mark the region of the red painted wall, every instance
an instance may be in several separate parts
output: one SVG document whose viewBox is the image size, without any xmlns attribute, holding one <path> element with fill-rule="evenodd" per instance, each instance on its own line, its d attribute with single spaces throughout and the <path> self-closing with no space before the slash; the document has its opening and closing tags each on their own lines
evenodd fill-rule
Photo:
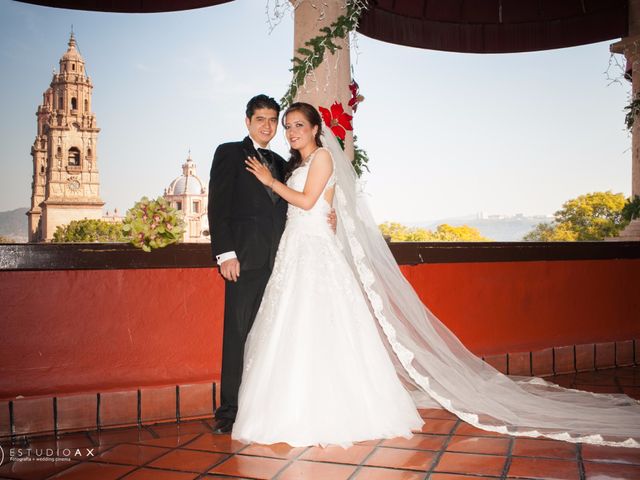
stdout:
<svg viewBox="0 0 640 480">
<path fill-rule="evenodd" d="M 2 308 L 2 348 L 0 352 L 0 398 L 56 393 L 91 392 L 151 385 L 180 384 L 219 378 L 222 345 L 221 340 L 223 308 L 223 282 L 214 269 L 180 269 L 87 270 L 0 272 L 0 304 Z"/>
<path fill-rule="evenodd" d="M 481 355 L 538 350 L 554 346 L 636 339 L 640 338 L 640 260 L 599 260 L 438 264 L 400 267 L 425 303 L 474 353 Z"/>
<path fill-rule="evenodd" d="M 215 270 L 205 268 L 171 269 L 32 271 L 0 272 L 0 291 L 2 346 L 0 350 L 0 399 L 37 395 L 129 389 L 141 386 L 181 384 L 219 379 L 220 369 L 224 283 Z M 640 274 L 640 260 L 602 260 L 593 261 L 514 262 L 439 264 L 401 267 L 404 273 L 433 312 L 477 354 L 485 354 L 537 350 L 545 347 L 640 338 L 640 297 L 637 293 Z"/>
</svg>

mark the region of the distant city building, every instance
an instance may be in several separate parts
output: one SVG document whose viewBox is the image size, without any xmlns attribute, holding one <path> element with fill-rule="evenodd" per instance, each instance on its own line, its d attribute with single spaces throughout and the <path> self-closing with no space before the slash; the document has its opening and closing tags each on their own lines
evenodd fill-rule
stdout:
<svg viewBox="0 0 640 480">
<path fill-rule="evenodd" d="M 183 238 L 183 242 L 209 242 L 209 231 L 207 211 L 207 200 L 208 196 L 207 187 L 196 174 L 196 168 L 190 154 L 182 166 L 182 175 L 173 180 L 166 190 L 165 188 L 163 196 L 170 202 L 173 207 L 182 212 L 186 226 Z"/>
<path fill-rule="evenodd" d="M 117 208 L 115 208 L 113 212 L 114 213 L 111 213 L 107 210 L 105 214 L 100 218 L 104 221 L 111 223 L 118 223 L 123 221 L 125 217 L 120 215 Z"/>
<path fill-rule="evenodd" d="M 85 62 L 76 47 L 76 42 L 72 32 L 68 44 L 68 48 L 59 61 L 59 73 L 54 72 L 50 87 L 43 93 L 43 101 L 37 110 L 37 134 L 31 150 L 33 161 L 33 173 L 31 207 L 27 213 L 30 242 L 50 241 L 58 225 L 66 225 L 73 220 L 101 218 L 104 203 L 99 196 L 99 175 L 97 163 L 97 139 L 99 130 L 92 109 L 92 83 L 85 70 Z"/>
</svg>

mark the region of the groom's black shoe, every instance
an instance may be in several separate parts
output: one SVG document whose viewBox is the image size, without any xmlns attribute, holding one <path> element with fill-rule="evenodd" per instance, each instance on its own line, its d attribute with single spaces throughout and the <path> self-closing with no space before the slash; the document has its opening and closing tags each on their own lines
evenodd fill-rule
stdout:
<svg viewBox="0 0 640 480">
<path fill-rule="evenodd" d="M 222 418 L 220 419 L 216 419 L 216 423 L 213 425 L 214 433 L 219 434 L 226 434 L 231 432 L 234 423 L 233 419 Z"/>
</svg>

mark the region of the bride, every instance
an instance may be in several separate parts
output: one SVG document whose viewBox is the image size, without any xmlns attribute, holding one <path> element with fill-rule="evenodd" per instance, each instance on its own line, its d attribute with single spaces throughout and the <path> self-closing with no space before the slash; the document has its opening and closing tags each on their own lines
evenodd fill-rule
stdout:
<svg viewBox="0 0 640 480">
<path fill-rule="evenodd" d="M 339 444 L 346 447 L 357 441 L 400 436 L 409 437 L 423 425 L 417 407 L 443 407 L 477 428 L 518 436 L 539 437 L 614 446 L 640 447 L 640 403 L 622 394 L 597 394 L 562 388 L 538 378 L 505 376 L 473 354 L 426 308 L 402 274 L 362 198 L 356 193 L 356 177 L 350 162 L 331 133 L 323 135 L 320 114 L 308 103 L 294 103 L 286 111 L 282 120 L 291 149 L 290 172 L 286 185 L 274 179 L 268 169 L 255 159 L 247 159 L 247 169 L 290 204 L 285 230 L 280 243 L 275 264 L 255 321 L 247 339 L 237 415 L 231 437 L 246 443 L 287 443 L 294 446 Z M 326 220 L 326 215 L 333 205 L 339 220 L 335 236 Z"/>
</svg>

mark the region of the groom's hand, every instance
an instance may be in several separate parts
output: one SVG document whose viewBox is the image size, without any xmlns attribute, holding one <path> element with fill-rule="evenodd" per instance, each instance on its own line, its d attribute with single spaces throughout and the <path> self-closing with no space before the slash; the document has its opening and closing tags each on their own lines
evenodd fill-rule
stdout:
<svg viewBox="0 0 640 480">
<path fill-rule="evenodd" d="M 236 282 L 240 274 L 240 264 L 237 258 L 233 258 L 225 261 L 220 264 L 220 272 L 225 280 L 230 281 Z"/>
<path fill-rule="evenodd" d="M 327 217 L 328 219 L 328 223 L 329 223 L 334 234 L 336 233 L 337 221 L 337 217 L 335 211 L 336 210 L 332 208 L 330 212 Z"/>
</svg>

